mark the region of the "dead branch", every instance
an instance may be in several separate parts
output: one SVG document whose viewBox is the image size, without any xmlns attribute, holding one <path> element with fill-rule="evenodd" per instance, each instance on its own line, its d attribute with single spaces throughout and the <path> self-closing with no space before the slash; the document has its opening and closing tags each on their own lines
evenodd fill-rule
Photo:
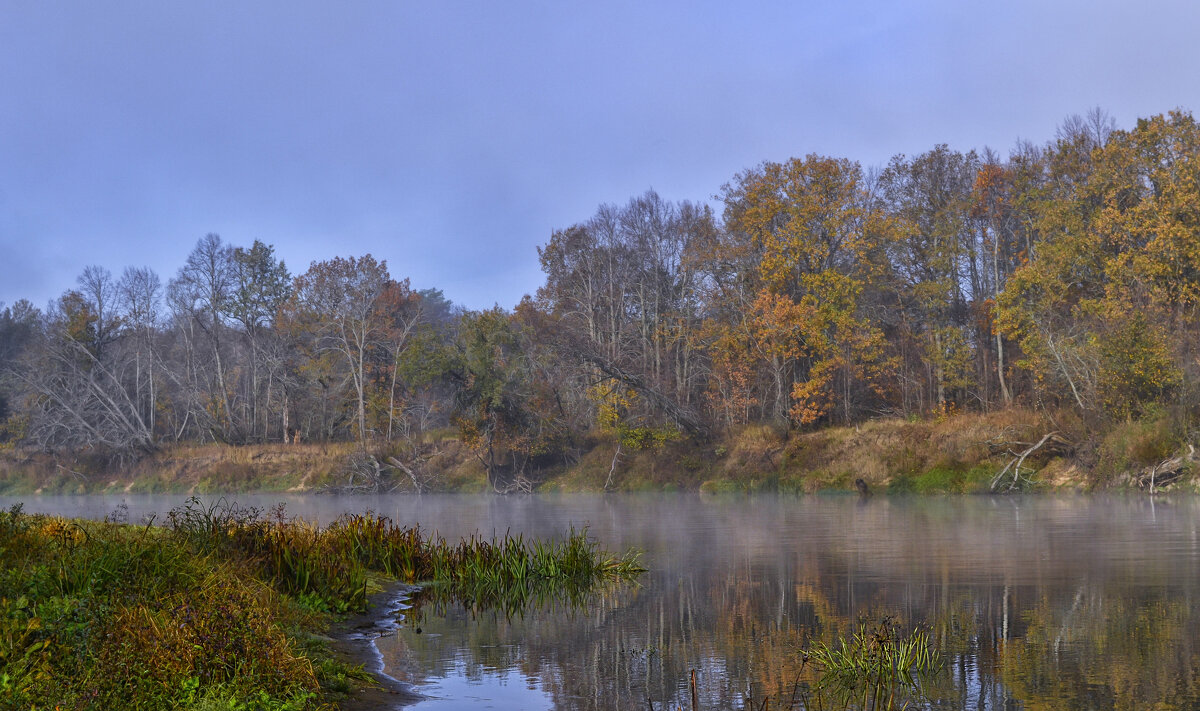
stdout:
<svg viewBox="0 0 1200 711">
<path fill-rule="evenodd" d="M 990 488 L 994 492 L 1008 474 L 1012 472 L 1012 478 L 1006 490 L 1010 491 L 1016 488 L 1022 479 L 1023 467 L 1024 463 L 1028 457 L 1039 450 L 1043 450 L 1042 454 L 1064 454 L 1069 452 L 1072 447 L 1071 443 L 1056 432 L 1048 432 L 1037 442 L 1032 444 L 1024 442 L 1008 442 L 1005 451 L 1012 457 L 1006 465 L 992 480 Z M 1025 447 L 1018 451 L 1016 447 Z M 1031 468 L 1029 474 L 1034 473 Z M 1030 481 L 1026 475 L 1025 480 Z"/>
<path fill-rule="evenodd" d="M 700 417 L 685 407 L 679 405 L 671 398 L 652 387 L 638 374 L 627 371 L 614 362 L 596 353 L 584 350 L 577 354 L 582 360 L 594 366 L 602 373 L 621 382 L 642 394 L 652 401 L 668 416 L 690 434 L 703 436 L 708 432 Z"/>
<path fill-rule="evenodd" d="M 418 454 L 412 461 L 406 463 L 394 456 L 385 456 L 383 462 L 373 454 L 360 450 L 349 458 L 346 469 L 348 476 L 347 484 L 334 488 L 341 493 L 390 493 L 401 487 L 406 481 L 393 481 L 395 472 L 401 472 L 407 476 L 416 493 L 424 493 L 436 479 L 436 476 L 425 471 L 424 464 L 440 452 L 435 450 Z"/>
<path fill-rule="evenodd" d="M 55 465 L 56 469 L 61 470 L 72 477 L 77 480 L 83 480 L 88 479 L 86 475 L 76 470 L 62 465 L 56 458 Z"/>
<path fill-rule="evenodd" d="M 1195 447 L 1189 443 L 1187 454 L 1166 459 L 1158 463 L 1143 469 L 1134 479 L 1137 486 L 1142 489 L 1148 490 L 1149 494 L 1154 494 L 1156 489 L 1166 487 L 1180 479 L 1191 468 L 1191 464 L 1195 461 Z"/>
<path fill-rule="evenodd" d="M 410 479 L 416 491 L 420 494 L 423 488 L 423 484 L 417 473 L 413 468 L 406 465 L 394 457 L 388 456 L 387 461 L 391 466 L 404 472 Z"/>
<path fill-rule="evenodd" d="M 532 493 L 535 482 L 529 479 L 522 473 L 517 473 L 511 481 L 501 489 L 497 487 L 497 492 L 503 494 L 528 494 Z"/>
</svg>

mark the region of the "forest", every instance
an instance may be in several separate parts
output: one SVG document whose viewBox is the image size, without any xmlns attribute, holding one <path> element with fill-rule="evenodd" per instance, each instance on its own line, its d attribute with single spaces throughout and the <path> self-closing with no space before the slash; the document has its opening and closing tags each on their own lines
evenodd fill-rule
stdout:
<svg viewBox="0 0 1200 711">
<path fill-rule="evenodd" d="M 0 448 L 55 452 L 88 451 L 129 460 L 179 443 L 356 442 L 365 446 L 419 441 L 430 430 L 452 430 L 494 481 L 532 475 L 576 457 L 584 441 L 605 440 L 614 457 L 678 441 L 712 441 L 753 423 L 800 431 L 883 418 L 929 418 L 1021 408 L 1067 417 L 1083 428 L 1163 416 L 1190 427 L 1200 409 L 1197 307 L 1200 303 L 1200 125 L 1184 110 L 1142 119 L 1126 130 L 1099 109 L 1065 120 L 1048 143 L 1019 142 L 1005 157 L 991 150 L 961 152 L 944 145 L 868 170 L 853 160 L 816 155 L 764 163 L 735 174 L 709 202 L 669 201 L 650 191 L 557 230 L 537 252 L 545 283 L 513 309 L 465 310 L 436 289 L 417 290 L 373 255 L 330 257 L 296 274 L 262 241 L 237 247 L 212 233 L 201 238 L 174 276 L 131 265 L 118 274 L 92 265 L 44 311 L 25 299 L 0 308 Z"/>
</svg>

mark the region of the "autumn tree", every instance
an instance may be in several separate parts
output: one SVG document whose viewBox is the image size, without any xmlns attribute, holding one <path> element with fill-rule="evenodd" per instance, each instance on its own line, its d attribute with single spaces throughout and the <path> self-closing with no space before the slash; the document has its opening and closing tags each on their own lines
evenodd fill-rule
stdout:
<svg viewBox="0 0 1200 711">
<path fill-rule="evenodd" d="M 449 425 L 455 397 L 455 387 L 452 375 L 457 359 L 456 339 L 463 310 L 451 302 L 440 289 L 431 288 L 410 292 L 402 301 L 405 307 L 395 314 L 396 336 L 392 340 L 393 376 L 393 420 L 389 422 L 389 438 L 397 436 L 413 439 L 432 428 Z"/>
<path fill-rule="evenodd" d="M 1100 119 L 1061 132 L 1050 161 L 1049 193 L 1042 216 L 1042 238 L 1035 246 L 1035 256 L 1017 271 L 1000 301 L 1001 327 L 1021 343 L 1027 367 L 1041 375 L 1051 395 L 1063 391 L 1084 412 L 1103 411 L 1115 416 L 1137 414 L 1145 403 L 1159 401 L 1181 383 L 1181 374 L 1194 360 L 1194 317 L 1197 301 L 1198 268 L 1197 153 L 1200 143 L 1195 122 L 1189 114 L 1177 112 L 1140 121 L 1132 131 L 1108 131 Z"/>
<path fill-rule="evenodd" d="M 879 265 L 880 240 L 887 233 L 867 207 L 861 168 L 853 162 L 812 155 L 782 163 L 767 163 L 737 176 L 724 190 L 726 230 L 744 236 L 736 242 L 753 255 L 757 293 L 751 307 L 750 340 L 771 372 L 772 417 L 809 425 L 831 414 L 839 404 L 844 420 L 854 416 L 856 395 L 878 389 L 887 367 L 882 331 L 859 305 L 864 284 Z"/>
<path fill-rule="evenodd" d="M 900 228 L 900 238 L 894 244 L 892 261 L 899 276 L 898 294 L 906 337 L 914 339 L 919 346 L 919 364 L 926 372 L 926 376 L 907 375 L 912 381 L 925 383 L 919 394 L 918 406 L 922 409 L 944 410 L 951 401 L 962 401 L 975 384 L 971 367 L 982 339 L 971 322 L 971 306 L 988 298 L 981 277 L 988 273 L 980 269 L 978 235 L 971 218 L 972 190 L 981 165 L 974 152 L 962 154 L 942 145 L 911 160 L 903 156 L 894 157 L 881 176 L 881 191 Z M 912 373 L 912 361 L 905 364 Z"/>
<path fill-rule="evenodd" d="M 367 373 L 369 352 L 381 345 L 386 336 L 386 315 L 380 307 L 391 284 L 386 264 L 369 255 L 361 257 L 337 258 L 312 264 L 307 272 L 295 280 L 293 300 L 289 306 L 291 317 L 309 336 L 312 351 L 316 354 L 335 353 L 339 356 L 353 388 L 356 429 L 356 435 L 361 443 L 365 443 L 367 436 Z"/>
<path fill-rule="evenodd" d="M 410 288 L 407 279 L 397 282 L 390 277 L 386 264 L 367 255 L 360 258 L 341 258 L 313 263 L 308 271 L 295 280 L 294 293 L 284 310 L 288 328 L 305 346 L 315 379 L 323 389 L 330 390 L 341 372 L 351 388 L 356 436 L 364 445 L 370 432 L 381 433 L 390 439 L 394 431 L 396 417 L 402 406 L 397 400 L 402 384 L 399 378 L 402 361 L 421 319 L 421 297 Z"/>
</svg>

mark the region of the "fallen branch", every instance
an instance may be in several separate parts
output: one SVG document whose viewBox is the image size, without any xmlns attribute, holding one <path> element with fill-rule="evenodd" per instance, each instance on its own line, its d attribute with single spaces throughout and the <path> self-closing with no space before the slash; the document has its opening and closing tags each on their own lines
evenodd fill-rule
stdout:
<svg viewBox="0 0 1200 711">
<path fill-rule="evenodd" d="M 1190 465 L 1195 461 L 1195 446 L 1188 444 L 1188 454 L 1169 458 L 1149 467 L 1144 468 L 1139 475 L 1135 477 L 1135 482 L 1139 488 L 1147 489 L 1150 494 L 1155 494 L 1155 489 L 1168 486 L 1180 478 L 1190 469 Z"/>
<path fill-rule="evenodd" d="M 577 353 L 583 361 L 592 364 L 603 374 L 619 381 L 642 394 L 655 403 L 665 414 L 686 431 L 691 434 L 703 436 L 707 434 L 707 429 L 700 417 L 687 408 L 676 403 L 673 399 L 650 386 L 640 375 L 627 371 L 612 361 L 596 353 L 583 350 Z"/>
<path fill-rule="evenodd" d="M 65 472 L 77 480 L 83 480 L 88 479 L 86 475 L 71 468 L 67 467 L 56 461 L 55 464 L 56 468 Z"/>
<path fill-rule="evenodd" d="M 498 493 L 507 495 L 515 493 L 522 494 L 528 494 L 532 493 L 535 482 L 525 477 L 523 473 L 517 473 L 512 480 L 502 490 L 497 489 Z"/>
<path fill-rule="evenodd" d="M 411 482 L 417 494 L 425 492 L 436 477 L 423 473 L 423 464 L 439 452 L 435 451 L 418 456 L 411 462 L 406 464 L 394 456 L 386 456 L 382 462 L 375 455 L 362 451 L 351 456 L 347 464 L 348 482 L 343 486 L 335 488 L 342 493 L 392 493 L 403 484 L 403 480 L 393 483 L 391 475 L 395 472 L 403 472 Z"/>
<path fill-rule="evenodd" d="M 1012 472 L 1012 479 L 1007 488 L 1008 492 L 1014 490 L 1021 481 L 1022 469 L 1025 461 L 1029 456 L 1045 447 L 1047 453 L 1063 453 L 1068 452 L 1072 444 L 1056 432 L 1048 432 L 1038 442 L 1031 444 L 1022 442 L 1008 443 L 1007 452 L 1013 457 L 1007 464 L 992 480 L 990 489 L 995 492 L 998 486 L 1010 471 Z M 1012 447 L 1022 447 L 1026 448 L 1020 451 L 1014 451 Z M 1025 481 L 1029 481 L 1028 476 Z"/>
<path fill-rule="evenodd" d="M 406 465 L 394 457 L 388 456 L 387 461 L 391 466 L 404 472 L 410 478 L 417 493 L 421 493 L 423 489 L 423 483 L 413 468 Z"/>
</svg>

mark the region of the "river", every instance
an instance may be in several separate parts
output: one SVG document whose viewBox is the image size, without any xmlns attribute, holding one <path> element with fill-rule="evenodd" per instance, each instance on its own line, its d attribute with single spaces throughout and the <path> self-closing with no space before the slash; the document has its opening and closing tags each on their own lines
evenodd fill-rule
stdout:
<svg viewBox="0 0 1200 711">
<path fill-rule="evenodd" d="M 557 600 L 514 614 L 427 605 L 377 644 L 387 672 L 425 696 L 410 709 L 670 709 L 690 707 L 689 676 L 695 669 L 701 709 L 748 708 L 745 698 L 788 698 L 801 672 L 801 649 L 815 639 L 830 639 L 889 616 L 900 628 L 926 627 L 944 656 L 948 671 L 930 691 L 940 709 L 1095 709 L 1200 708 L 1200 500 L 1069 496 L 997 497 L 797 497 L 705 498 L 689 495 L 510 497 L 416 496 L 350 497 L 269 495 L 236 497 L 239 504 L 267 507 L 283 501 L 290 513 L 318 522 L 367 509 L 454 539 L 474 532 L 549 537 L 583 525 L 604 548 L 641 548 L 647 572 L 638 583 L 601 591 L 578 606 Z M 176 496 L 0 497 L 0 507 L 22 500 L 26 509 L 99 519 L 123 504 L 130 522 L 161 515 L 184 499 Z"/>
</svg>

